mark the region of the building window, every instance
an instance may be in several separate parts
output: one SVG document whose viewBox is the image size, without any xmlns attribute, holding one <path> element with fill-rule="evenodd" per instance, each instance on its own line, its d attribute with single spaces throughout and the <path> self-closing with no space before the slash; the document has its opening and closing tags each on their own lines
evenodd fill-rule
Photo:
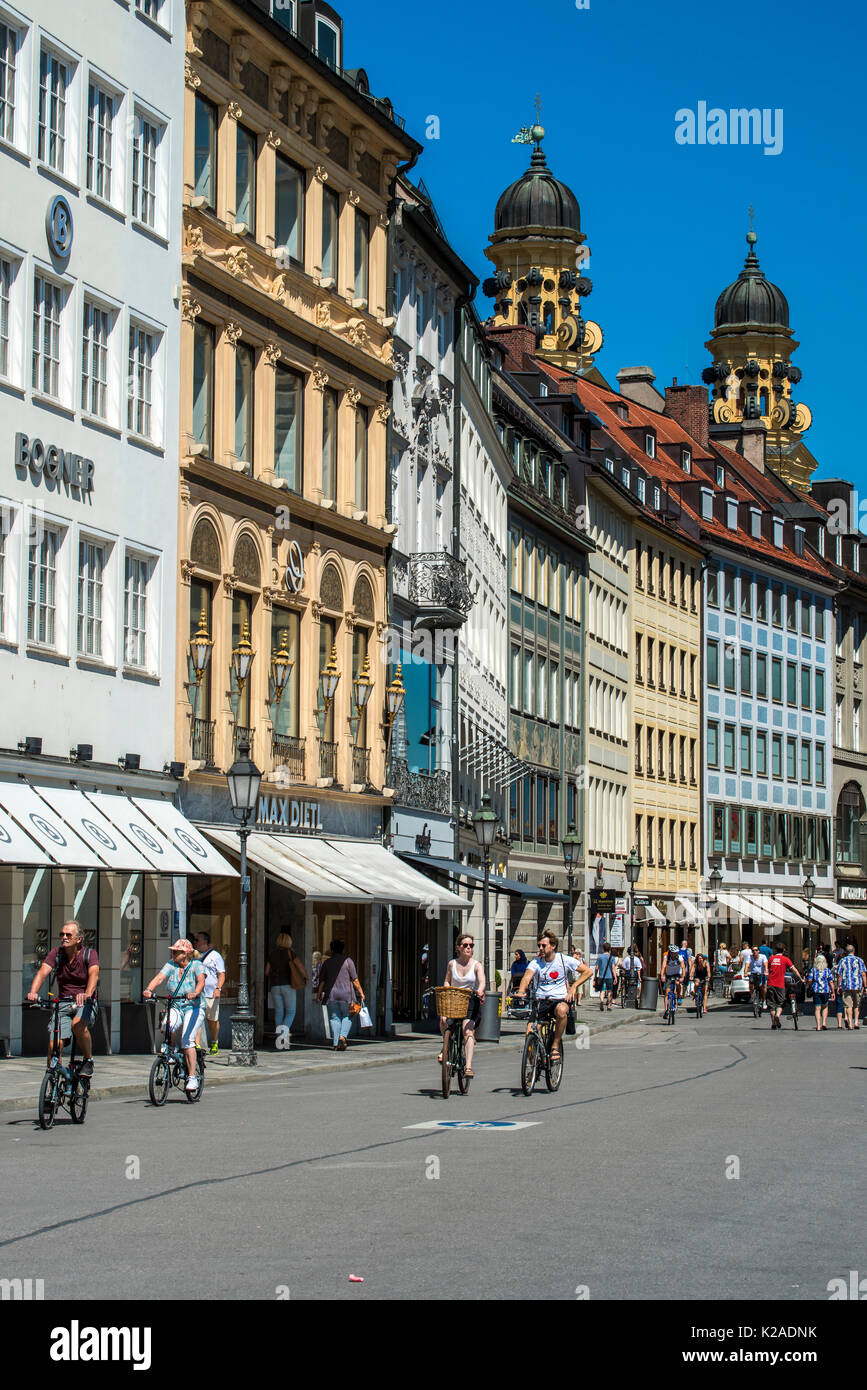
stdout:
<svg viewBox="0 0 867 1390">
<path fill-rule="evenodd" d="M 51 398 L 59 399 L 61 390 L 61 317 L 66 297 L 66 290 L 37 275 L 34 282 L 32 381 L 33 389 Z"/>
<path fill-rule="evenodd" d="M 752 770 L 752 735 L 750 730 L 742 730 L 740 741 L 741 745 L 740 756 L 741 765 L 740 768 L 742 774 L 749 774 Z"/>
<path fill-rule="evenodd" d="M 772 776 L 777 779 L 782 779 L 782 736 L 777 734 L 772 734 L 772 760 L 771 764 Z"/>
<path fill-rule="evenodd" d="M 825 676 L 823 671 L 817 669 L 815 673 L 815 710 L 817 714 L 825 714 Z"/>
<path fill-rule="evenodd" d="M 356 408 L 355 417 L 355 503 L 357 510 L 366 512 L 368 505 L 368 445 L 369 413 L 367 407 L 359 404 Z"/>
<path fill-rule="evenodd" d="M 337 474 L 337 429 L 338 399 L 336 391 L 327 387 L 323 394 L 322 455 L 322 495 L 325 500 L 336 500 Z"/>
<path fill-rule="evenodd" d="M 256 135 L 237 123 L 236 128 L 235 190 L 235 222 L 245 226 L 248 233 L 255 238 L 256 230 L 256 178 L 257 140 Z"/>
<path fill-rule="evenodd" d="M 77 632 L 77 650 L 81 655 L 102 658 L 102 621 L 103 575 L 105 564 L 105 553 L 103 547 L 92 542 L 81 540 L 79 547 Z"/>
<path fill-rule="evenodd" d="M 254 377 L 255 357 L 254 348 L 238 341 L 235 350 L 235 408 L 234 451 L 237 459 L 252 465 L 254 441 Z"/>
<path fill-rule="evenodd" d="M 38 124 L 38 158 L 58 172 L 64 173 L 66 165 L 67 100 L 70 77 L 69 68 L 62 60 L 43 48 L 40 57 L 40 78 Z"/>
<path fill-rule="evenodd" d="M 108 405 L 109 342 L 112 327 L 113 315 L 89 301 L 85 301 L 84 310 L 82 342 L 82 376 L 81 407 L 84 412 L 103 419 L 107 419 Z"/>
<path fill-rule="evenodd" d="M 724 683 L 726 691 L 735 692 L 736 688 L 736 682 L 735 673 L 736 669 L 735 662 L 735 652 L 734 648 L 730 646 L 726 646 L 724 650 Z"/>
<path fill-rule="evenodd" d="M 741 595 L 740 610 L 741 616 L 748 618 L 752 616 L 752 579 L 747 575 L 742 573 L 740 580 Z"/>
<path fill-rule="evenodd" d="M 277 477 L 287 483 L 291 491 L 301 492 L 303 400 L 303 379 L 295 372 L 278 364 L 275 373 L 275 415 L 274 470 Z"/>
<path fill-rule="evenodd" d="M 742 650 L 740 657 L 740 664 L 741 694 L 747 696 L 752 695 L 752 653 L 748 650 Z"/>
<path fill-rule="evenodd" d="M 16 72 L 18 48 L 18 33 L 4 22 L 0 22 L 0 138 L 10 143 L 14 142 L 16 83 Z"/>
<path fill-rule="evenodd" d="M 164 128 L 136 111 L 134 123 L 132 150 L 132 218 L 155 230 L 158 224 L 157 178 L 158 174 L 158 152 Z"/>
<path fill-rule="evenodd" d="M 737 500 L 732 498 L 726 497 L 727 528 L 732 530 L 736 530 L 738 525 L 738 507 Z"/>
<path fill-rule="evenodd" d="M 210 325 L 196 321 L 194 328 L 193 387 L 193 436 L 195 444 L 204 445 L 204 452 L 207 457 L 213 457 L 214 328 Z"/>
<path fill-rule="evenodd" d="M 291 260 L 301 264 L 304 258 L 304 236 L 305 176 L 302 170 L 279 155 L 276 158 L 275 187 L 275 241 L 277 249 L 282 248 Z"/>
<path fill-rule="evenodd" d="M 767 776 L 767 733 L 764 731 L 756 731 L 756 774 L 759 776 Z"/>
<path fill-rule="evenodd" d="M 648 457 L 654 459 L 656 455 L 656 437 L 651 433 L 645 433 L 645 452 Z"/>
<path fill-rule="evenodd" d="M 766 654 L 756 653 L 756 697 L 763 699 L 767 699 L 767 658 Z"/>
<path fill-rule="evenodd" d="M 139 12 L 155 22 L 159 21 L 164 0 L 136 0 L 136 8 Z"/>
<path fill-rule="evenodd" d="M 322 224 L 321 271 L 323 280 L 331 280 L 336 286 L 338 269 L 339 233 L 339 196 L 333 189 L 323 188 L 322 199 Z"/>
<path fill-rule="evenodd" d="M 825 784 L 825 745 L 817 742 L 815 750 L 815 780 L 817 785 L 822 786 Z"/>
<path fill-rule="evenodd" d="M 812 776 L 812 743 L 808 740 L 802 740 L 801 747 L 801 782 L 810 784 Z"/>
<path fill-rule="evenodd" d="M 130 327 L 129 343 L 127 428 L 132 432 L 146 439 L 155 439 L 153 413 L 153 384 L 154 362 L 157 346 L 157 339 L 155 335 L 133 324 Z"/>
<path fill-rule="evenodd" d="M 793 663 L 787 663 L 787 704 L 792 705 L 797 705 L 797 666 Z"/>
<path fill-rule="evenodd" d="M 367 301 L 369 296 L 369 259 L 370 237 L 370 217 L 356 208 L 355 214 L 354 261 L 354 290 L 356 299 Z"/>
<path fill-rule="evenodd" d="M 801 707 L 808 710 L 811 709 L 812 702 L 811 698 L 812 694 L 811 669 L 807 666 L 802 666 L 801 671 Z"/>
<path fill-rule="evenodd" d="M 88 190 L 106 201 L 111 201 L 112 191 L 112 145 L 115 98 L 94 83 L 90 83 L 88 97 L 86 181 Z"/>
<path fill-rule="evenodd" d="M 793 781 L 797 780 L 797 740 L 794 738 L 787 738 L 786 743 L 786 776 L 789 781 Z"/>
<path fill-rule="evenodd" d="M 710 686 L 715 687 L 719 687 L 719 672 L 718 668 L 719 650 L 718 643 L 710 640 L 707 644 L 707 658 L 706 662 L 707 672 L 707 681 Z"/>
<path fill-rule="evenodd" d="M 718 569 L 712 567 L 707 570 L 706 587 L 707 602 L 708 606 L 715 608 L 719 606 L 719 573 Z"/>
<path fill-rule="evenodd" d="M 124 661 L 126 665 L 147 670 L 148 659 L 147 638 L 147 603 L 150 568 L 148 561 L 137 556 L 127 554 L 125 562 L 124 609 Z"/>
<path fill-rule="evenodd" d="M 441 360 L 445 358 L 447 354 L 449 345 L 449 315 L 445 312 L 440 312 L 438 319 L 438 355 Z"/>
<path fill-rule="evenodd" d="M 10 261 L 0 258 L 0 377 L 9 377 L 11 368 L 10 335 L 11 295 L 12 285 L 15 277 L 16 269 Z"/>
<path fill-rule="evenodd" d="M 205 200 L 205 205 L 212 210 L 216 209 L 217 182 L 216 140 L 217 136 L 217 112 L 213 104 L 197 94 L 195 102 L 194 147 L 194 191 L 196 196 Z"/>
<path fill-rule="evenodd" d="M 316 51 L 318 58 L 336 71 L 340 66 L 339 33 L 337 27 L 331 22 L 320 15 L 316 15 Z"/>
<path fill-rule="evenodd" d="M 734 772 L 736 770 L 735 759 L 735 725 L 726 724 L 724 727 L 724 766 L 726 771 Z"/>
<path fill-rule="evenodd" d="M 815 637 L 817 641 L 824 641 L 825 635 L 825 607 L 820 601 L 815 608 Z M 820 535 L 824 535 L 824 531 L 820 531 Z"/>
<path fill-rule="evenodd" d="M 734 613 L 735 609 L 735 584 L 736 586 L 735 573 L 730 569 L 726 568 L 723 572 L 724 588 L 724 606 L 726 611 Z"/>
<path fill-rule="evenodd" d="M 756 583 L 756 620 L 765 624 L 768 620 L 768 589 L 767 585 L 763 580 L 759 579 Z"/>
<path fill-rule="evenodd" d="M 801 620 L 800 629 L 803 636 L 811 636 L 811 605 L 807 595 L 802 595 L 801 602 Z"/>
<path fill-rule="evenodd" d="M 27 626 L 27 640 L 50 647 L 56 646 L 56 561 L 58 546 L 58 534 L 45 528 L 40 539 L 31 538 L 29 546 Z"/>
<path fill-rule="evenodd" d="M 778 658 L 772 658 L 772 700 L 777 703 L 782 703 L 782 661 Z"/>
<path fill-rule="evenodd" d="M 787 591 L 786 616 L 786 622 L 787 630 L 793 632 L 797 632 L 797 613 L 798 597 L 796 591 Z"/>
</svg>

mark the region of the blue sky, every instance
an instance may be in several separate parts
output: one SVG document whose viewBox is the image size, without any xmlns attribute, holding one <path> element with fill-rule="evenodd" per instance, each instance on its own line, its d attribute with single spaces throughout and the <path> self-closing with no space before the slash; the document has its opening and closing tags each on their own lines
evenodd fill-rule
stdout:
<svg viewBox="0 0 867 1390">
<path fill-rule="evenodd" d="M 596 363 L 613 384 L 618 368 L 647 363 L 655 370 L 660 390 L 673 379 L 700 381 L 716 297 L 743 266 L 749 205 L 755 205 L 759 262 L 788 298 L 803 379 L 796 393 L 814 412 L 806 442 L 819 461 L 819 476 L 851 476 L 867 494 L 867 465 L 855 444 L 861 427 L 841 388 L 845 381 L 858 399 L 856 333 L 865 316 L 864 40 L 867 23 L 862 6 L 789 0 L 783 7 L 733 0 L 724 6 L 630 0 L 592 0 L 580 11 L 572 0 L 503 1 L 497 6 L 442 0 L 435 6 L 347 1 L 339 6 L 345 22 L 345 64 L 365 67 L 376 94 L 387 94 L 425 149 L 413 173 L 425 180 L 454 248 L 482 280 L 490 271 L 484 255 L 498 195 L 528 167 L 529 148 L 510 143 L 520 126 L 533 123 L 535 94 L 541 93 L 547 163 L 577 195 L 591 255 L 587 271 L 595 286 L 583 312 L 602 325 L 606 341 Z M 675 112 L 705 101 L 709 107 L 783 109 L 783 151 L 767 156 L 761 146 L 679 145 L 675 140 Z M 440 139 L 425 140 L 426 118 L 439 116 Z M 491 307 L 479 288 L 476 304 L 483 319 Z"/>
</svg>

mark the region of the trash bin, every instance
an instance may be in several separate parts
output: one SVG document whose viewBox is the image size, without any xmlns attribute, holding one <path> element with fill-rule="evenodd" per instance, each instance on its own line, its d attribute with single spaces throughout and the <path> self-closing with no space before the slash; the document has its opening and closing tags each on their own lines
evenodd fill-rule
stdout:
<svg viewBox="0 0 867 1390">
<path fill-rule="evenodd" d="M 659 992 L 659 981 L 657 977 L 645 977 L 642 984 L 638 1007 L 641 1010 L 656 1012 L 657 1008 Z"/>
<path fill-rule="evenodd" d="M 480 1017 L 475 1029 L 476 1040 L 480 1042 L 500 1042 L 500 996 L 496 994 L 487 994 L 484 1002 L 481 1006 Z"/>
</svg>

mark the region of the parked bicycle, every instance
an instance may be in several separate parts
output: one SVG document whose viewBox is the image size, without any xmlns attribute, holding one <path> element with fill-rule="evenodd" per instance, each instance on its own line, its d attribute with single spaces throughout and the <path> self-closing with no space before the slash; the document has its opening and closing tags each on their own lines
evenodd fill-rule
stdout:
<svg viewBox="0 0 867 1390">
<path fill-rule="evenodd" d="M 38 1118 L 41 1129 L 48 1130 L 53 1126 L 59 1109 L 66 1108 L 74 1124 L 84 1124 L 89 1098 L 90 1078 L 79 1074 L 79 1069 L 85 1059 L 76 1059 L 74 1033 L 72 1037 L 69 1064 L 64 1066 L 62 1059 L 63 1042 L 61 1038 L 60 1013 L 61 998 L 49 995 L 49 1002 L 31 1003 L 25 1001 L 25 1007 L 53 1011 L 52 1030 L 52 1039 L 38 1101 Z"/>
<path fill-rule="evenodd" d="M 438 1015 L 447 1021 L 442 1036 L 442 1097 L 448 1099 L 451 1091 L 452 1077 L 456 1078 L 459 1092 L 466 1096 L 470 1087 L 471 1077 L 467 1074 L 463 1020 L 467 1017 L 471 997 L 475 996 L 478 992 L 447 986 L 438 986 L 433 991 Z"/>
<path fill-rule="evenodd" d="M 526 1034 L 521 1065 L 521 1083 L 524 1096 L 530 1096 L 544 1069 L 547 1089 L 552 1092 L 558 1090 L 562 1079 L 563 1063 L 562 1039 L 560 1054 L 552 1058 L 552 1048 L 555 1035 L 556 1021 L 552 1010 L 541 1013 L 539 1000 L 534 998 L 530 1011 L 529 1030 Z"/>
<path fill-rule="evenodd" d="M 197 1047 L 197 1086 L 194 1091 L 186 1089 L 187 1075 L 186 1062 L 183 1049 L 172 1044 L 171 1037 L 173 1024 L 177 1028 L 177 1019 L 172 1020 L 172 1005 L 176 996 L 153 996 L 154 1000 L 167 1004 L 161 1025 L 163 1037 L 159 1052 L 152 1065 L 148 1084 L 150 1100 L 156 1106 L 165 1105 L 171 1085 L 181 1089 L 188 1103 L 197 1103 L 201 1098 L 205 1082 L 205 1060 L 203 1051 Z"/>
</svg>

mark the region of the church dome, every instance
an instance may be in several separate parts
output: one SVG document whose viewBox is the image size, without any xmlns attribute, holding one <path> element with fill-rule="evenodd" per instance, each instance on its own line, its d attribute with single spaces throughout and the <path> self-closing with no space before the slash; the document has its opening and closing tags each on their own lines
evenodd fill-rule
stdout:
<svg viewBox="0 0 867 1390">
<path fill-rule="evenodd" d="M 755 250 L 756 234 L 752 231 L 746 234 L 749 250 L 743 269 L 737 280 L 728 286 L 720 295 L 715 306 L 714 329 L 746 325 L 789 329 L 789 309 L 787 301 L 781 290 L 766 278 L 759 265 Z"/>
<path fill-rule="evenodd" d="M 575 233 L 580 233 L 580 210 L 576 197 L 566 185 L 554 177 L 548 168 L 543 151 L 537 146 L 532 155 L 529 169 L 502 193 L 496 206 L 495 221 L 496 232 L 533 227 L 541 227 L 554 229 L 567 228 Z"/>
</svg>

